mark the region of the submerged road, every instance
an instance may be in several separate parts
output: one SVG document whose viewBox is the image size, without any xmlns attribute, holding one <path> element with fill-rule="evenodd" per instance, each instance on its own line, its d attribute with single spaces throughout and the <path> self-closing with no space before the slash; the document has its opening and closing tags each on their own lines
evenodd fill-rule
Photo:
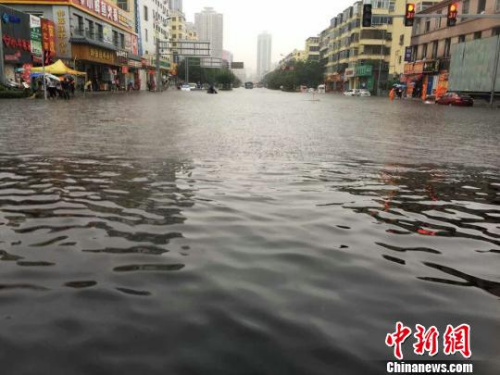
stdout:
<svg viewBox="0 0 500 375">
<path fill-rule="evenodd" d="M 478 374 L 495 374 L 498 368 L 500 293 L 500 126 L 498 111 L 482 108 L 454 108 L 383 99 L 284 93 L 258 89 L 238 89 L 209 96 L 202 92 L 177 92 L 101 95 L 69 101 L 0 100 L 0 361 L 5 374 L 270 374 L 384 374 L 386 361 L 394 359 L 393 350 L 385 345 L 386 334 L 392 333 L 398 320 L 413 328 L 417 324 L 436 326 L 443 335 L 447 325 L 470 324 L 472 359 Z M 403 346 L 404 360 L 416 359 L 410 338 Z M 441 351 L 433 360 L 464 359 L 460 354 L 446 358 Z"/>
</svg>

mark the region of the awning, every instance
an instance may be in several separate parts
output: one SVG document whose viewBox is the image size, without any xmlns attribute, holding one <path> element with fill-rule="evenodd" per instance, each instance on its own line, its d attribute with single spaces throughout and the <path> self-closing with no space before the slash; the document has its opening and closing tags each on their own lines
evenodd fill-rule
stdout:
<svg viewBox="0 0 500 375">
<path fill-rule="evenodd" d="M 47 73 L 48 73 L 56 75 L 67 75 L 65 74 L 74 75 L 86 75 L 86 73 L 84 72 L 80 72 L 72 69 L 66 66 L 62 61 L 63 60 L 58 60 L 58 61 L 51 65 L 45 66 L 45 68 L 40 67 L 36 67 L 31 69 L 32 72 L 43 72 L 44 69 L 46 74 Z"/>
</svg>

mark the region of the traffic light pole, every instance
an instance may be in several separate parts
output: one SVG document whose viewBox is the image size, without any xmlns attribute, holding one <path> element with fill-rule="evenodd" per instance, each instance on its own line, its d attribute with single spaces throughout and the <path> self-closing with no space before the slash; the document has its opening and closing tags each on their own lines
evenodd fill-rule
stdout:
<svg viewBox="0 0 500 375">
<path fill-rule="evenodd" d="M 494 98 L 495 97 L 496 81 L 498 71 L 498 67 L 500 58 L 500 35 L 498 36 L 497 37 L 497 45 L 495 58 L 494 63 L 492 78 L 492 87 L 490 99 L 490 106 L 493 106 Z"/>
</svg>

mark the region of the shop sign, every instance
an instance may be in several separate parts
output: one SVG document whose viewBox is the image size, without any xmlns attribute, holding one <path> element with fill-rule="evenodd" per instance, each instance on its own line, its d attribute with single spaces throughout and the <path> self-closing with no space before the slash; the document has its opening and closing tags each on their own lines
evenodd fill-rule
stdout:
<svg viewBox="0 0 500 375">
<path fill-rule="evenodd" d="M 346 79 L 351 78 L 355 76 L 355 69 L 351 68 L 347 68 L 349 69 L 346 69 L 344 75 Z"/>
<path fill-rule="evenodd" d="M 6 61 L 20 64 L 32 62 L 31 43 L 30 16 L 24 13 L 0 5 L 0 12 L 2 20 L 2 38 L 1 42 L 3 46 L 3 51 L 4 55 L 0 57 Z"/>
<path fill-rule="evenodd" d="M 41 22 L 42 40 L 42 44 L 43 50 L 46 56 L 46 62 L 50 63 L 53 57 L 55 57 L 56 53 L 55 30 L 55 25 L 53 21 L 46 19 L 42 19 Z"/>
<path fill-rule="evenodd" d="M 129 69 L 128 66 L 122 66 L 121 69 L 122 74 L 126 74 L 129 73 Z"/>
<path fill-rule="evenodd" d="M 42 41 L 41 22 L 41 18 L 31 15 L 30 14 L 30 19 L 31 41 L 31 53 L 36 57 L 41 59 L 42 55 Z"/>
<path fill-rule="evenodd" d="M 125 65 L 127 65 L 128 61 L 128 55 L 127 51 L 122 50 L 118 50 L 116 51 L 117 63 Z"/>
<path fill-rule="evenodd" d="M 2 19 L 3 23 L 7 24 L 11 23 L 12 24 L 19 24 L 21 23 L 21 19 L 20 18 L 16 16 L 11 14 L 3 13 L 2 15 Z"/>
<path fill-rule="evenodd" d="M 68 13 L 64 7 L 54 7 L 54 13 L 56 16 L 56 32 L 57 44 L 56 42 L 57 55 L 61 57 L 69 57 L 70 53 L 69 40 L 69 24 Z"/>
<path fill-rule="evenodd" d="M 356 76 L 360 77 L 365 76 L 371 76 L 373 72 L 373 68 L 372 65 L 359 65 L 357 66 L 356 67 Z"/>
<path fill-rule="evenodd" d="M 132 28 L 132 21 L 131 17 L 129 13 L 122 10 L 115 5 L 111 2 L 106 0 L 71 0 L 73 4 L 74 4 L 91 14 L 99 16 L 114 24 L 123 26 L 127 28 Z"/>
<path fill-rule="evenodd" d="M 423 65 L 423 72 L 426 73 L 434 73 L 439 71 L 439 60 L 434 60 L 430 61 L 425 61 Z"/>
<path fill-rule="evenodd" d="M 419 74 L 423 73 L 424 63 L 424 62 L 420 61 L 422 62 L 415 62 L 413 66 L 413 74 Z"/>
<path fill-rule="evenodd" d="M 6 34 L 2 37 L 3 44 L 8 48 L 15 50 L 20 50 L 28 52 L 32 53 L 31 52 L 31 44 L 29 40 L 18 38 L 17 39 Z"/>
<path fill-rule="evenodd" d="M 409 63 L 404 65 L 404 74 L 408 75 L 409 74 L 413 74 L 413 63 Z"/>
<path fill-rule="evenodd" d="M 89 56 L 97 60 L 103 60 L 107 62 L 113 63 L 115 61 L 114 60 L 113 52 L 91 47 L 90 49 L 89 47 Z"/>
<path fill-rule="evenodd" d="M 128 62 L 128 66 L 134 68 L 142 68 L 142 66 L 141 62 L 130 60 Z"/>
</svg>

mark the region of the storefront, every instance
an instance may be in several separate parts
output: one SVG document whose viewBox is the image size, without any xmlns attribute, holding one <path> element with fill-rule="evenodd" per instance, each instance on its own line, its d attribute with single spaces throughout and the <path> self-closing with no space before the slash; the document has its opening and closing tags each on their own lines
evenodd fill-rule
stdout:
<svg viewBox="0 0 500 375">
<path fill-rule="evenodd" d="M 78 59 L 75 59 L 76 65 L 76 69 L 87 73 L 87 82 L 91 81 L 88 89 L 94 91 L 104 91 L 111 90 L 112 86 L 119 77 L 117 73 L 122 71 L 117 61 L 116 51 L 106 49 L 90 45 L 82 44 L 77 44 L 73 42 L 71 46 L 73 56 L 78 56 Z"/>
<path fill-rule="evenodd" d="M 448 81 L 448 71 L 439 72 L 439 60 L 431 60 L 427 61 L 421 61 L 405 64 L 404 73 L 401 82 L 407 85 L 407 91 L 406 93 L 408 97 L 421 98 L 424 100 L 429 97 L 440 97 L 447 91 Z"/>
<path fill-rule="evenodd" d="M 32 64 L 33 60 L 32 55 L 31 32 L 30 23 L 30 16 L 12 9 L 6 7 L 0 6 L 2 29 L 2 33 L 1 37 L 3 46 L 3 56 L 0 56 L 4 62 L 4 74 L 6 81 L 20 82 L 21 76 L 17 72 L 22 68 L 24 64 Z"/>
<path fill-rule="evenodd" d="M 355 69 L 355 73 L 356 79 L 355 88 L 368 90 L 372 91 L 374 89 L 374 85 L 373 66 L 371 65 L 357 65 Z"/>
</svg>

